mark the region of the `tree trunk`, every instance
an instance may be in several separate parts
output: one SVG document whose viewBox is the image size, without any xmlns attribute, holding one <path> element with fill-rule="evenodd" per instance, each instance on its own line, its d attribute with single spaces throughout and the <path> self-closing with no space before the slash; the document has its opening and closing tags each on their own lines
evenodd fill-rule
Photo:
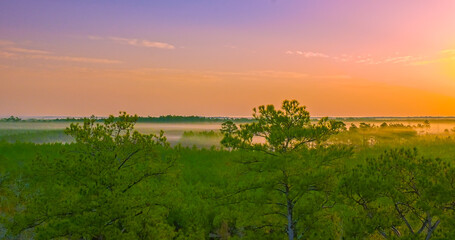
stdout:
<svg viewBox="0 0 455 240">
<path fill-rule="evenodd" d="M 295 236 L 295 226 L 293 216 L 293 211 L 294 205 L 289 195 L 290 195 L 290 188 L 288 184 L 286 182 L 285 187 L 285 193 L 287 205 L 287 220 L 288 224 L 287 225 L 287 229 L 288 239 L 290 240 L 294 240 Z M 287 176 L 285 173 L 286 179 L 287 181 Z"/>
<path fill-rule="evenodd" d="M 287 222 L 288 220 L 287 229 L 288 239 L 290 240 L 294 240 L 295 233 L 293 215 L 293 205 L 292 203 L 288 198 L 287 203 Z"/>
<path fill-rule="evenodd" d="M 431 218 L 430 221 L 428 224 L 428 228 L 429 228 L 425 239 L 427 240 L 431 239 L 433 233 L 437 226 L 439 225 L 440 221 L 441 220 L 437 220 L 435 224 L 433 225 L 431 225 Z"/>
</svg>

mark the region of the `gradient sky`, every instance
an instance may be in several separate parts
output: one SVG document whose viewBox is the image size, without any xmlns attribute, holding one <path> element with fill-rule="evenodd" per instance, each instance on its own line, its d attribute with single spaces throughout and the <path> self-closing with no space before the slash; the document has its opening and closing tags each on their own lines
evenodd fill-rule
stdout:
<svg viewBox="0 0 455 240">
<path fill-rule="evenodd" d="M 0 116 L 79 116 L 116 114 L 120 110 L 141 115 L 159 116 L 167 114 L 217 116 L 250 116 L 252 107 L 264 104 L 279 104 L 284 99 L 298 99 L 315 116 L 455 116 L 455 0 L 428 1 L 424 0 L 377 1 L 353 0 L 144 0 L 98 0 L 94 1 L 62 0 L 0 0 Z"/>
</svg>

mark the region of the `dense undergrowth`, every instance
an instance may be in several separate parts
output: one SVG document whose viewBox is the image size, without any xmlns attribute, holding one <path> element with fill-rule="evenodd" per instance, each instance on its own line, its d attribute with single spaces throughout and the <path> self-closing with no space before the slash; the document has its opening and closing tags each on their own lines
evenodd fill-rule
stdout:
<svg viewBox="0 0 455 240">
<path fill-rule="evenodd" d="M 220 132 L 185 132 L 183 138 L 188 147 L 163 145 L 145 136 L 137 135 L 115 140 L 108 140 L 84 135 L 83 129 L 73 129 L 73 135 L 84 140 L 67 144 L 39 142 L 33 144 L 35 135 L 42 137 L 42 131 L 2 133 L 0 144 L 0 209 L 1 223 L 0 238 L 9 239 L 72 239 L 287 239 L 285 213 L 279 209 L 279 196 L 269 195 L 275 186 L 268 184 L 278 176 L 271 169 L 279 169 L 281 164 L 288 164 L 287 160 L 276 162 L 273 156 L 258 150 L 235 150 L 218 144 L 223 136 Z M 455 155 L 455 136 L 452 132 L 441 134 L 419 134 L 417 129 L 405 126 L 365 126 L 347 129 L 327 139 L 327 146 L 342 145 L 351 149 L 353 154 L 346 154 L 326 165 L 317 165 L 331 157 L 329 152 L 300 151 L 291 157 L 301 159 L 290 168 L 301 169 L 307 175 L 298 175 L 296 186 L 310 186 L 302 194 L 302 199 L 295 214 L 302 216 L 296 223 L 296 239 L 427 239 L 452 239 L 454 232 L 453 210 L 455 197 L 452 184 Z M 128 165 L 129 158 L 139 143 L 147 150 Z M 92 148 L 106 148 L 105 152 L 90 152 Z M 126 161 L 110 163 L 112 158 Z M 45 134 L 61 134 L 57 130 Z M 90 166 L 97 159 L 106 159 Z M 10 139 L 21 134 L 14 142 Z M 254 165 L 264 161 L 267 165 Z M 68 177 L 78 171 L 74 178 Z M 147 161 L 155 162 L 151 166 Z"/>
</svg>

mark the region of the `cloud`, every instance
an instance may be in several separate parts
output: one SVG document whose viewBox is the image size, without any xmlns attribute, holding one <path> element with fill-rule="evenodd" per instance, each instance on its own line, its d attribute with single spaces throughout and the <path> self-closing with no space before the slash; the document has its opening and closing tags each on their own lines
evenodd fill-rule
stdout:
<svg viewBox="0 0 455 240">
<path fill-rule="evenodd" d="M 120 44 L 124 44 L 138 47 L 155 48 L 163 49 L 172 50 L 176 48 L 174 45 L 167 43 L 162 42 L 145 40 L 141 39 L 124 38 L 118 37 L 111 37 L 105 38 L 97 36 L 89 36 L 87 37 L 91 40 L 102 40 L 107 39 Z"/>
<path fill-rule="evenodd" d="M 338 62 L 343 63 L 353 63 L 369 65 L 388 64 L 393 64 L 416 65 L 423 65 L 431 63 L 436 60 L 426 60 L 422 57 L 409 55 L 403 56 L 376 57 L 369 54 L 363 56 L 359 55 L 353 56 L 355 55 L 344 54 L 331 56 L 320 52 L 304 51 L 293 51 L 289 50 L 284 53 L 290 55 L 298 55 L 302 56 L 306 58 L 324 58 Z M 441 51 L 441 53 L 450 54 L 455 54 L 455 50 L 449 49 Z"/>
<path fill-rule="evenodd" d="M 374 59 L 370 58 L 361 58 L 357 60 L 356 59 L 356 63 L 365 64 L 378 64 L 383 62 L 381 61 L 375 61 Z"/>
<path fill-rule="evenodd" d="M 146 40 L 142 40 L 141 44 L 139 44 L 139 46 L 150 47 L 154 48 L 169 49 L 175 49 L 175 47 L 174 46 L 167 43 L 159 42 L 151 42 Z"/>
<path fill-rule="evenodd" d="M 52 52 L 41 50 L 32 49 L 17 47 L 13 46 L 16 44 L 12 43 L 13 47 L 4 47 L 7 45 L 3 45 L 3 49 L 0 49 L 0 58 L 13 59 L 15 60 L 20 59 L 36 59 L 58 61 L 72 62 L 89 63 L 114 64 L 122 63 L 121 61 L 109 59 L 99 58 L 80 57 L 70 56 L 64 56 L 52 55 Z"/>
<path fill-rule="evenodd" d="M 302 55 L 306 58 L 329 58 L 329 56 L 323 53 L 318 52 L 314 52 L 308 51 L 310 52 L 296 51 L 291 51 L 289 50 L 285 52 L 285 54 L 294 55 L 292 54 L 298 55 Z"/>
<path fill-rule="evenodd" d="M 302 52 L 304 53 L 300 53 L 305 56 L 303 57 L 310 58 L 328 58 L 329 56 L 325 54 L 317 52 Z"/>
<path fill-rule="evenodd" d="M 384 63 L 411 63 L 423 60 L 419 57 L 409 56 L 398 56 L 396 57 L 389 57 L 383 60 Z"/>
<path fill-rule="evenodd" d="M 96 63 L 111 64 L 115 64 L 122 63 L 121 61 L 108 59 L 96 58 L 79 57 L 63 56 L 40 55 L 39 55 L 27 55 L 24 57 L 32 59 L 41 59 L 46 60 L 63 61 L 73 62 L 90 63 Z"/>
<path fill-rule="evenodd" d="M 126 44 L 133 46 L 145 47 L 150 48 L 170 49 L 169 50 L 175 49 L 175 46 L 172 45 L 167 43 L 150 41 L 146 40 L 134 39 L 124 38 L 114 37 L 110 37 L 109 39 L 119 43 Z"/>
<path fill-rule="evenodd" d="M 51 52 L 40 50 L 30 49 L 14 47 L 10 47 L 12 48 L 7 48 L 6 50 L 19 53 L 36 54 L 50 54 Z"/>
<path fill-rule="evenodd" d="M 3 58 L 10 58 L 8 59 L 13 58 L 14 58 L 18 55 L 17 54 L 1 51 L 0 51 L 0 57 Z"/>
</svg>

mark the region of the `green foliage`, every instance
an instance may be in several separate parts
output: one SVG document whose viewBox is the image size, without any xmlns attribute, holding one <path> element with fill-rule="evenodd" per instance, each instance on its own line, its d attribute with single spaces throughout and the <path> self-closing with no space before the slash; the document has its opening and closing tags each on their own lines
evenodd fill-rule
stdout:
<svg viewBox="0 0 455 240">
<path fill-rule="evenodd" d="M 224 135 L 222 142 L 223 146 L 244 149 L 262 151 L 271 154 L 284 153 L 293 151 L 308 147 L 308 145 L 314 143 L 318 144 L 327 140 L 330 136 L 339 132 L 345 129 L 344 123 L 326 118 L 322 118 L 315 124 L 311 124 L 309 113 L 306 111 L 304 106 L 300 106 L 296 100 L 291 101 L 285 100 L 281 110 L 276 110 L 273 105 L 261 106 L 254 110 L 253 116 L 256 121 L 249 124 L 244 124 L 237 127 L 231 120 L 223 123 L 221 131 Z M 253 137 L 258 137 L 266 140 L 262 143 L 253 142 Z"/>
<path fill-rule="evenodd" d="M 74 138 L 76 143 L 65 149 L 61 158 L 49 158 L 44 155 L 37 158 L 33 163 L 28 181 L 30 185 L 27 191 L 23 191 L 20 203 L 25 208 L 11 219 L 10 226 L 11 235 L 19 234 L 27 229 L 33 228 L 37 239 L 47 239 L 61 237 L 100 239 L 131 239 L 146 238 L 161 239 L 173 237 L 173 228 L 164 220 L 168 210 L 164 197 L 168 188 L 172 187 L 172 182 L 166 181 L 166 175 L 174 164 L 175 156 L 163 154 L 168 145 L 163 135 L 141 134 L 133 129 L 137 116 L 132 116 L 122 113 L 118 118 L 108 117 L 103 124 L 98 124 L 94 118 L 84 120 L 83 125 L 73 124 L 65 131 Z"/>
<path fill-rule="evenodd" d="M 0 239 L 266 239 L 286 239 L 291 231 L 296 239 L 383 239 L 383 232 L 391 239 L 425 239 L 432 228 L 430 239 L 454 239 L 454 221 L 453 161 L 455 154 L 455 139 L 452 133 L 424 133 L 423 118 L 415 118 L 412 126 L 408 120 L 397 119 L 353 118 L 349 132 L 341 122 L 329 118 L 311 119 L 307 111 L 295 101 L 286 101 L 280 110 L 270 106 L 262 106 L 255 110 L 255 117 L 242 125 L 234 124 L 235 120 L 230 118 L 222 127 L 223 132 L 194 130 L 184 132 L 177 146 L 170 148 L 162 134 L 150 135 L 135 133 L 133 123 L 150 120 L 124 114 L 106 119 L 95 118 L 87 119 L 47 120 L 53 124 L 23 120 L 19 122 L 2 122 L 0 129 L 0 167 Z M 444 128 L 451 129 L 452 119 L 429 118 L 432 124 L 445 123 Z M 65 130 L 69 135 L 61 135 L 66 122 L 79 122 Z M 399 201 L 398 208 L 413 230 L 414 235 L 394 205 Z M 151 132 L 148 124 L 135 127 L 145 132 Z M 70 144 L 46 144 L 67 139 Z M 190 120 L 176 117 L 175 122 Z M 221 139 L 225 148 L 218 148 Z M 400 150 L 395 147 L 402 147 L 409 150 Z M 423 224 L 425 228 L 417 234 Z"/>
<path fill-rule="evenodd" d="M 330 207 L 332 203 L 330 194 L 334 179 L 334 160 L 350 155 L 351 149 L 338 146 L 328 146 L 324 144 L 329 137 L 345 129 L 345 125 L 339 121 L 322 118 L 314 124 L 310 121 L 310 117 L 304 106 L 300 106 L 298 102 L 285 100 L 278 111 L 273 105 L 261 106 L 253 111 L 254 122 L 237 126 L 232 121 L 228 121 L 222 125 L 221 132 L 225 135 L 221 143 L 228 148 L 246 150 L 259 153 L 255 157 L 243 159 L 243 163 L 249 173 L 247 186 L 243 186 L 237 192 L 252 191 L 256 193 L 247 195 L 245 201 L 261 207 L 260 209 L 254 208 L 255 220 L 251 221 L 244 229 L 263 229 L 267 232 L 286 232 L 289 239 L 302 238 L 325 239 L 334 237 L 334 231 L 318 231 L 322 225 L 328 225 L 323 216 L 322 210 Z"/>
<path fill-rule="evenodd" d="M 16 142 L 20 142 L 43 143 L 53 143 L 57 142 L 68 143 L 73 141 L 72 137 L 65 134 L 63 130 L 58 129 L 52 130 L 47 129 L 45 130 L 33 130 L 29 129 L 25 130 L 19 129 L 21 130 L 15 129 L 12 130 L 8 129 L 0 129 L 0 141 L 4 141 L 12 143 Z"/>
<path fill-rule="evenodd" d="M 360 165 L 356 167 L 340 181 L 341 191 L 344 196 L 349 199 L 348 203 L 352 205 L 352 212 L 358 212 L 353 216 L 347 216 L 345 227 L 346 235 L 355 238 L 361 238 L 373 235 L 378 233 L 386 238 L 391 237 L 409 239 L 429 239 L 433 236 L 437 239 L 452 239 L 455 233 L 452 226 L 453 211 L 455 204 L 453 197 L 455 193 L 453 183 L 455 179 L 455 168 L 440 159 L 427 158 L 419 156 L 416 149 L 409 150 L 401 149 L 387 150 L 377 158 L 368 159 L 365 165 Z M 440 230 L 445 227 L 444 231 Z"/>
<path fill-rule="evenodd" d="M 18 122 L 22 121 L 22 119 L 18 117 L 11 116 L 7 118 L 0 119 L 0 121 L 9 122 Z"/>
</svg>

